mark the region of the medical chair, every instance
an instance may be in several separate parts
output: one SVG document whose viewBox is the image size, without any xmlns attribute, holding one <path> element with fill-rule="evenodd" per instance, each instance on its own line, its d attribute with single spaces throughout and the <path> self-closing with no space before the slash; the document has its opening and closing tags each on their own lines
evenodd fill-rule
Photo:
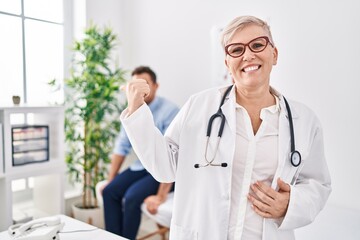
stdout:
<svg viewBox="0 0 360 240">
<path fill-rule="evenodd" d="M 142 240 L 149 239 L 153 236 L 157 235 L 158 234 L 161 236 L 162 240 L 167 240 L 166 236 L 169 231 L 172 214 L 172 210 L 174 193 L 172 192 L 168 194 L 167 199 L 165 202 L 160 205 L 156 214 L 152 214 L 147 211 L 145 203 L 144 202 L 141 206 L 142 213 L 150 219 L 155 222 L 157 226 L 157 230 L 154 231 L 148 234 L 137 239 L 138 240 Z M 100 182 L 96 185 L 97 200 L 98 198 L 99 205 L 102 209 L 103 205 L 103 201 L 102 196 L 100 192 L 100 188 L 105 184 L 108 182 L 105 180 Z"/>
<path fill-rule="evenodd" d="M 172 215 L 173 199 L 174 193 L 172 192 L 168 194 L 167 199 L 165 202 L 160 205 L 156 214 L 152 214 L 147 210 L 146 205 L 145 203 L 142 204 L 141 209 L 144 214 L 149 218 L 155 222 L 158 228 L 157 230 L 137 239 L 138 240 L 144 240 L 158 234 L 161 235 L 162 240 L 166 240 L 166 234 L 169 232 L 170 228 L 170 224 Z"/>
</svg>

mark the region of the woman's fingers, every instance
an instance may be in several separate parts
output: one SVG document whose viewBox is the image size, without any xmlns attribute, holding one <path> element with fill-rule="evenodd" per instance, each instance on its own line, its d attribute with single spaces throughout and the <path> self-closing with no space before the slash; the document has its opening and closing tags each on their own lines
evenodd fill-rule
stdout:
<svg viewBox="0 0 360 240">
<path fill-rule="evenodd" d="M 146 80 L 142 79 L 132 79 L 127 83 L 125 88 L 128 102 L 128 112 L 130 116 L 133 112 L 134 112 L 141 106 L 145 103 L 145 97 L 150 94 L 150 88 Z"/>
<path fill-rule="evenodd" d="M 248 199 L 251 203 L 255 212 L 261 216 L 267 218 L 277 218 L 285 216 L 288 206 L 290 198 L 290 186 L 278 178 L 279 187 L 279 191 L 276 191 L 269 186 L 265 183 L 259 181 L 251 185 L 251 189 L 253 193 L 248 195 Z"/>
</svg>

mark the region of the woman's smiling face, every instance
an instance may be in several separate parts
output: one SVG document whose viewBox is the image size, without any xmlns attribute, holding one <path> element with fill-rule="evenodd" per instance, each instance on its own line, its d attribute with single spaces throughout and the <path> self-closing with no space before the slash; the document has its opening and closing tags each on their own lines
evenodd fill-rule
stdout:
<svg viewBox="0 0 360 240">
<path fill-rule="evenodd" d="M 277 49 L 270 44 L 268 44 L 264 50 L 260 52 L 255 53 L 250 50 L 248 46 L 246 47 L 243 55 L 237 58 L 233 58 L 227 54 L 225 59 L 225 63 L 236 85 L 240 87 L 251 88 L 256 88 L 265 85 L 269 85 L 270 75 L 273 65 L 276 65 L 277 59 L 278 54 Z M 237 31 L 232 38 L 228 44 L 237 43 L 241 43 L 245 44 L 261 36 L 267 36 L 267 32 L 260 26 L 253 24 L 251 24 Z"/>
</svg>

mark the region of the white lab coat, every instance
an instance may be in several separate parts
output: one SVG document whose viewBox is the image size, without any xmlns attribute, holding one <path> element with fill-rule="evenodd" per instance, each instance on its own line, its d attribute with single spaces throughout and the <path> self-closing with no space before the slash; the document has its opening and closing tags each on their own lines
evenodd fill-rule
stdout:
<svg viewBox="0 0 360 240">
<path fill-rule="evenodd" d="M 187 101 L 169 127 L 164 138 L 154 125 L 151 113 L 146 103 L 131 115 L 127 117 L 127 111 L 123 112 L 121 119 L 133 147 L 146 169 L 160 182 L 176 182 L 173 213 L 170 231 L 170 240 L 179 240 L 195 239 L 208 240 L 226 240 L 228 235 L 231 195 L 231 184 L 232 162 L 234 158 L 236 133 L 235 98 L 235 92 L 234 87 L 222 107 L 222 111 L 226 117 L 225 127 L 214 163 L 227 162 L 228 167 L 216 167 L 194 168 L 194 163 L 205 164 L 204 155 L 206 140 L 206 130 L 210 116 L 217 111 L 222 97 L 227 87 L 220 87 L 204 91 L 193 96 Z M 294 239 L 294 229 L 311 223 L 324 205 L 331 191 L 330 182 L 330 177 L 324 155 L 322 130 L 318 120 L 311 110 L 299 103 L 289 101 L 292 112 L 294 125 L 296 149 L 301 153 L 303 162 L 298 169 L 292 166 L 289 159 L 290 147 L 290 141 L 289 124 L 283 98 L 278 94 L 280 101 L 278 165 L 272 185 L 275 190 L 277 186 L 276 178 L 280 177 L 289 184 L 298 175 L 297 181 L 291 187 L 290 201 L 286 215 L 283 219 L 264 219 L 263 228 L 263 240 L 289 240 Z M 214 121 L 209 148 L 209 153 L 213 153 L 219 127 L 220 121 Z"/>
</svg>

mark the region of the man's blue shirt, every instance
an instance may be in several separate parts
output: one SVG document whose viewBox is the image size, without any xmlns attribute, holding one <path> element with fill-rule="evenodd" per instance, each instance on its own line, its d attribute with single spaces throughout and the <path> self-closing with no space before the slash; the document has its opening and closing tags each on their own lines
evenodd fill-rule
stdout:
<svg viewBox="0 0 360 240">
<path fill-rule="evenodd" d="M 153 101 L 148 105 L 153 115 L 155 125 L 159 129 L 162 134 L 164 134 L 167 128 L 170 124 L 173 119 L 176 115 L 180 109 L 176 105 L 162 97 L 155 97 Z M 128 155 L 132 148 L 131 144 L 123 127 L 121 130 L 116 140 L 113 152 L 115 154 L 124 156 Z M 144 168 L 138 158 L 130 167 L 131 170 L 136 171 L 143 170 Z"/>
</svg>

